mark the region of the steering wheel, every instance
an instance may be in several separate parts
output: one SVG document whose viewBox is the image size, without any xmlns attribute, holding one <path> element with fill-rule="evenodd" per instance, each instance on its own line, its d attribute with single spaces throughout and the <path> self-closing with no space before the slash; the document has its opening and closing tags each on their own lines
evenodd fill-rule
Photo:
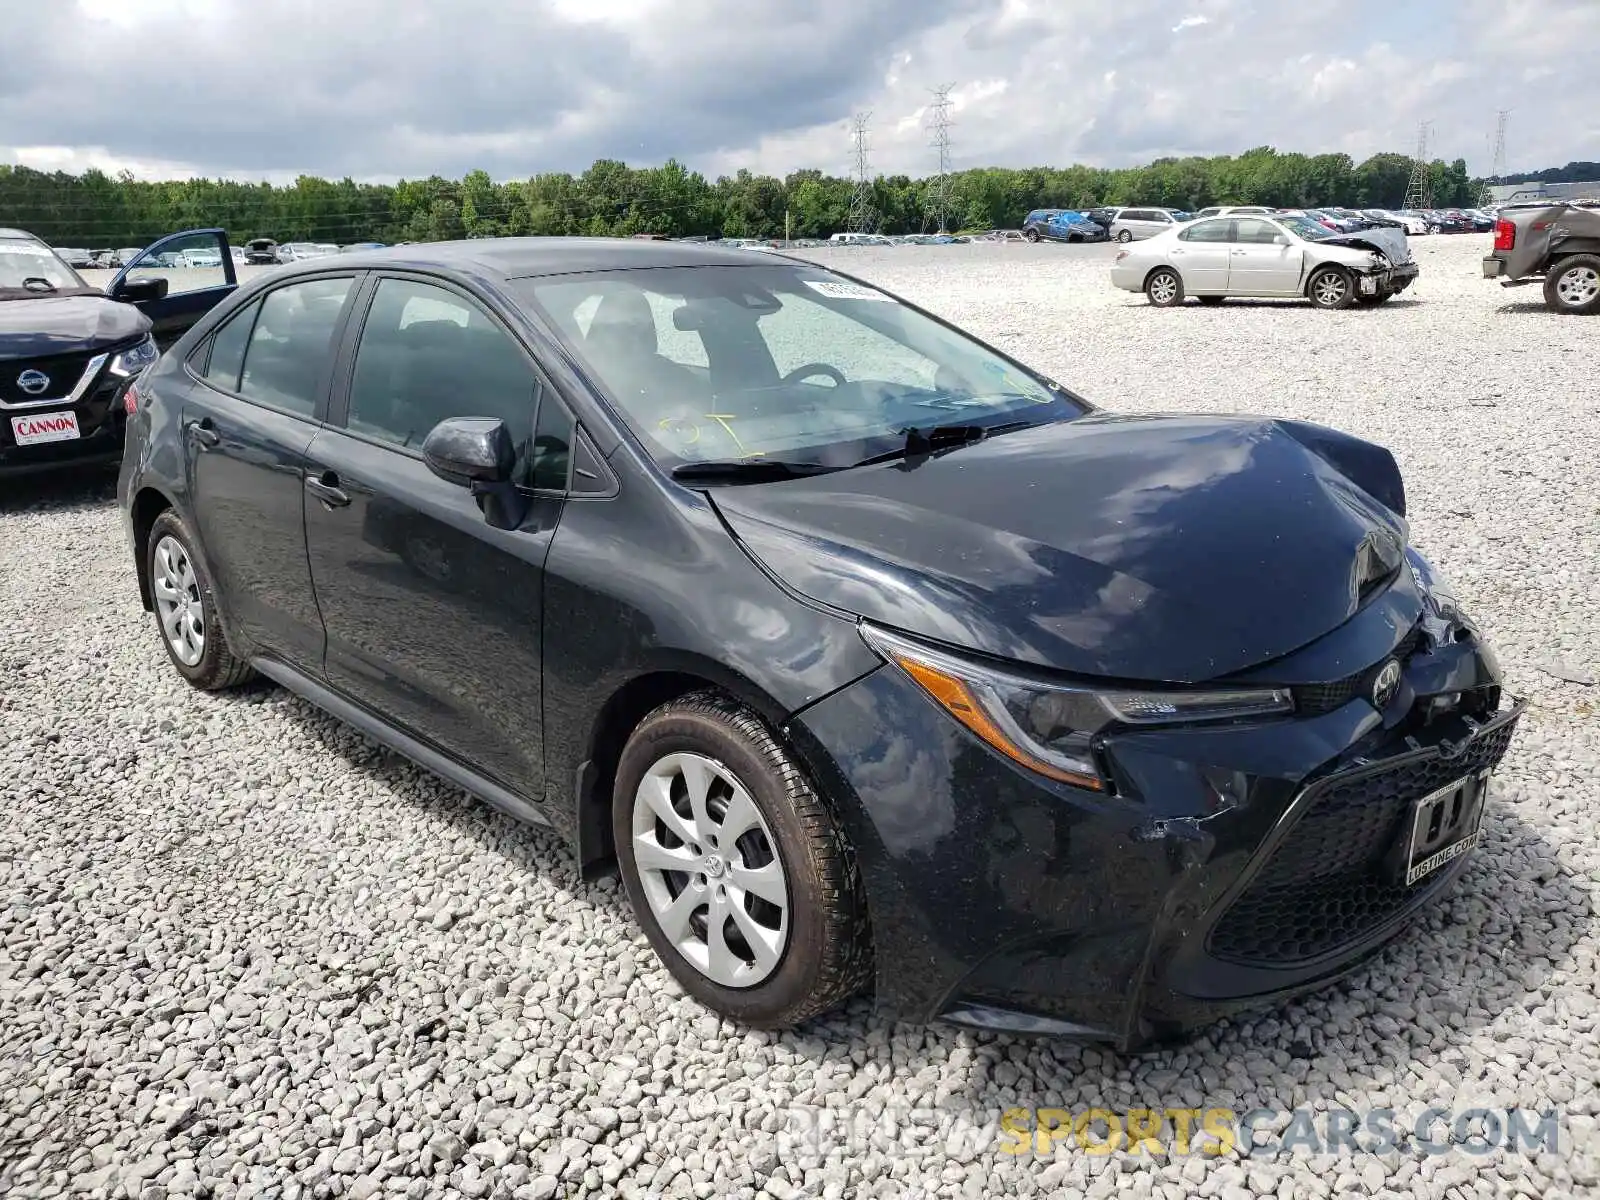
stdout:
<svg viewBox="0 0 1600 1200">
<path fill-rule="evenodd" d="M 829 364 L 814 362 L 801 365 L 785 374 L 780 381 L 780 385 L 789 385 L 814 376 L 825 376 L 833 380 L 835 386 L 845 386 L 848 381 L 841 372 Z"/>
</svg>

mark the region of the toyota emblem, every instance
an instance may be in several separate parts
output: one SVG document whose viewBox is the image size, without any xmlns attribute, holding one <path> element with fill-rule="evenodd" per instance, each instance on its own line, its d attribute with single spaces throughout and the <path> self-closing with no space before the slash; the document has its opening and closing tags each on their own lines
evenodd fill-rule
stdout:
<svg viewBox="0 0 1600 1200">
<path fill-rule="evenodd" d="M 42 372 L 34 369 L 29 369 L 22 372 L 17 378 L 17 384 L 22 391 L 30 395 L 37 396 L 45 392 L 50 386 L 50 378 Z"/>
<path fill-rule="evenodd" d="M 1371 696 L 1374 707 L 1381 711 L 1386 708 L 1397 692 L 1401 677 L 1401 668 L 1398 660 L 1390 659 L 1379 670 L 1373 682 Z"/>
</svg>

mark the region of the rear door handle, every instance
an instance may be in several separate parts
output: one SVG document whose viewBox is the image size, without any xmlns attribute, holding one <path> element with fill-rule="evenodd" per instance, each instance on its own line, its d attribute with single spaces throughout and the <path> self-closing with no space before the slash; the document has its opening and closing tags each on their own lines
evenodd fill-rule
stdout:
<svg viewBox="0 0 1600 1200">
<path fill-rule="evenodd" d="M 331 471 L 325 471 L 318 477 L 306 477 L 305 488 L 330 508 L 343 507 L 351 503 L 351 497 L 338 487 L 339 480 L 337 474 Z"/>
<path fill-rule="evenodd" d="M 216 432 L 211 418 L 207 417 L 187 423 L 186 429 L 190 437 L 200 446 L 209 448 L 217 446 L 220 442 L 220 435 Z"/>
</svg>

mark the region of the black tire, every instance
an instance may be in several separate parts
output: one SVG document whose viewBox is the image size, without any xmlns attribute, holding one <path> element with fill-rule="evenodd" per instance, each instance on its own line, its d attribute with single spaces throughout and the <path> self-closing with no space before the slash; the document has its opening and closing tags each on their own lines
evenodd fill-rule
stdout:
<svg viewBox="0 0 1600 1200">
<path fill-rule="evenodd" d="M 1181 276 L 1175 269 L 1168 267 L 1158 267 L 1147 276 L 1144 290 L 1150 304 L 1157 307 L 1171 307 L 1183 304 L 1185 299 L 1185 292 Z"/>
<path fill-rule="evenodd" d="M 1122 243 L 1128 243 L 1132 241 L 1133 237 L 1130 230 L 1124 229 L 1118 233 L 1117 240 Z"/>
<path fill-rule="evenodd" d="M 1225 297 L 1216 295 L 1197 296 L 1197 298 L 1202 305 L 1212 306 L 1220 305 L 1224 301 Z"/>
<path fill-rule="evenodd" d="M 1580 254 L 1563 258 L 1548 270 L 1544 286 L 1544 295 L 1547 306 L 1554 312 L 1572 315 L 1592 315 L 1600 312 L 1600 255 Z"/>
<path fill-rule="evenodd" d="M 200 690 L 213 691 L 235 687 L 253 678 L 255 673 L 249 665 L 235 657 L 228 646 L 218 615 L 212 580 L 207 566 L 196 548 L 196 539 L 175 511 L 168 509 L 160 514 L 153 523 L 145 548 L 148 576 L 155 604 L 158 634 L 172 664 L 191 685 Z M 196 662 L 184 662 L 163 625 L 163 614 L 158 592 L 164 573 L 161 559 L 167 543 L 177 543 L 192 574 L 194 583 L 188 602 L 198 607 L 201 651 Z"/>
<path fill-rule="evenodd" d="M 759 716 L 717 692 L 697 692 L 653 710 L 633 731 L 619 761 L 611 811 L 618 863 L 635 915 L 660 959 L 689 993 L 713 1011 L 753 1028 L 786 1029 L 841 1005 L 862 990 L 872 978 L 873 954 L 864 893 L 853 849 L 837 818 Z M 634 812 L 640 786 L 652 768 L 672 754 L 691 754 L 710 759 L 737 779 L 763 818 L 788 887 L 787 939 L 772 972 L 750 987 L 725 987 L 689 961 L 662 929 L 645 889 L 634 851 Z M 711 910 L 696 908 L 703 926 Z"/>
<path fill-rule="evenodd" d="M 1312 274 L 1307 283 L 1307 295 L 1314 306 L 1328 310 L 1346 310 L 1356 303 L 1357 291 L 1355 282 L 1349 272 L 1340 267 L 1328 266 L 1319 269 Z"/>
<path fill-rule="evenodd" d="M 1041 236 L 1036 229 L 1025 229 L 1023 235 L 1026 240 L 1033 243 L 1037 243 L 1041 240 Z"/>
</svg>

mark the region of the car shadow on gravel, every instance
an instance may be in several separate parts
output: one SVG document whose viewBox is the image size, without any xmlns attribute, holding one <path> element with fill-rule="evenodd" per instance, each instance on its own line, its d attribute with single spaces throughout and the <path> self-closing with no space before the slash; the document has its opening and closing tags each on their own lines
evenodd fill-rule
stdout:
<svg viewBox="0 0 1600 1200">
<path fill-rule="evenodd" d="M 65 467 L 57 472 L 34 474 L 8 479 L 0 476 L 0 517 L 13 513 L 27 512 L 36 513 L 79 511 L 103 508 L 115 503 L 117 475 L 115 468 Z"/>
</svg>

